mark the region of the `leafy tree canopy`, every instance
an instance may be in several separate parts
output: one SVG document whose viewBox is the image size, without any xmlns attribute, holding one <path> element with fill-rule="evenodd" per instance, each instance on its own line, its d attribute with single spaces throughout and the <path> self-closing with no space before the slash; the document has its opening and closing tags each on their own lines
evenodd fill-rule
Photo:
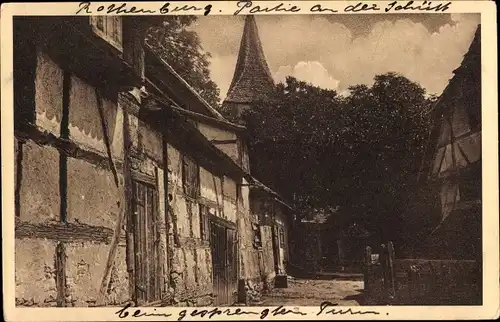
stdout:
<svg viewBox="0 0 500 322">
<path fill-rule="evenodd" d="M 150 28 L 146 40 L 147 44 L 156 50 L 162 57 L 177 72 L 213 107 L 218 108 L 220 100 L 220 91 L 217 85 L 211 80 L 209 66 L 210 53 L 204 51 L 197 33 L 188 29 L 196 20 L 197 16 L 170 16 L 165 18 L 162 26 Z"/>
<path fill-rule="evenodd" d="M 327 208 L 336 208 L 338 214 L 362 221 L 374 230 L 383 231 L 390 227 L 400 227 L 398 221 L 406 205 L 412 198 L 429 128 L 429 113 L 435 97 L 427 97 L 424 89 L 419 85 L 396 73 L 375 76 L 373 86 L 360 85 L 350 86 L 348 96 L 341 96 L 332 90 L 323 89 L 290 77 L 283 83 L 277 84 L 273 99 L 259 102 L 244 114 L 252 138 L 249 149 L 253 173 L 267 184 L 294 201 L 296 207 L 306 213 L 313 213 L 310 209 Z"/>
</svg>

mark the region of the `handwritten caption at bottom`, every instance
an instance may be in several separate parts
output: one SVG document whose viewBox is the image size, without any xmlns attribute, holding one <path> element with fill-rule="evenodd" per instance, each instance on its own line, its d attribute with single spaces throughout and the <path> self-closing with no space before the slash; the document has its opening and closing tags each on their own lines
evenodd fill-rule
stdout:
<svg viewBox="0 0 500 322">
<path fill-rule="evenodd" d="M 216 307 L 208 309 L 184 309 L 175 314 L 155 308 L 147 310 L 130 306 L 132 304 L 128 304 L 114 313 L 121 319 L 158 317 L 181 321 L 189 317 L 210 319 L 222 316 L 232 317 L 245 316 L 251 316 L 263 320 L 271 317 L 300 315 L 301 316 L 306 316 L 309 314 L 301 311 L 298 307 L 291 310 L 281 306 L 273 308 L 265 308 L 261 310 L 253 310 L 252 308 L 244 309 L 238 307 L 221 309 Z M 338 304 L 327 301 L 320 304 L 320 306 L 314 316 L 343 315 L 379 315 L 380 312 L 369 310 L 354 310 L 350 308 L 344 309 L 338 307 Z"/>
</svg>

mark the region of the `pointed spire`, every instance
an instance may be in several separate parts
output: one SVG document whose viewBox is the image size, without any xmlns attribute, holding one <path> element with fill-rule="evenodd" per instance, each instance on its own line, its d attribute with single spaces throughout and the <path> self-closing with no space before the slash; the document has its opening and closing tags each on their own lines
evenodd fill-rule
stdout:
<svg viewBox="0 0 500 322">
<path fill-rule="evenodd" d="M 234 75 L 226 98 L 224 104 L 234 105 L 235 104 L 251 104 L 257 97 L 268 94 L 273 90 L 274 82 L 267 64 L 260 39 L 258 33 L 258 29 L 253 15 L 247 15 L 246 18 L 238 57 Z"/>
</svg>

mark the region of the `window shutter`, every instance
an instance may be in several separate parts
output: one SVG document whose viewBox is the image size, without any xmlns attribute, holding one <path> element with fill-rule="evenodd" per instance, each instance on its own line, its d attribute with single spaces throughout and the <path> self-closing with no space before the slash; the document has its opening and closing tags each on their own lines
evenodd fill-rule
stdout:
<svg viewBox="0 0 500 322">
<path fill-rule="evenodd" d="M 202 240 L 208 241 L 209 239 L 209 223 L 208 210 L 207 206 L 201 204 L 199 205 L 200 209 L 200 213 L 199 211 L 200 217 L 200 235 Z"/>
<path fill-rule="evenodd" d="M 184 193 L 190 197 L 195 198 L 198 196 L 199 188 L 199 172 L 197 164 L 188 158 L 183 156 L 183 170 L 182 177 L 183 179 Z"/>
</svg>

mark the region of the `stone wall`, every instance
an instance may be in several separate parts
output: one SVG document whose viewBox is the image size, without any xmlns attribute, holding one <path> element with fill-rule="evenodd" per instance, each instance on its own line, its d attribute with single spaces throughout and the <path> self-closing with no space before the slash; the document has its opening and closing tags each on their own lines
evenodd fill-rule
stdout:
<svg viewBox="0 0 500 322">
<path fill-rule="evenodd" d="M 482 305 L 482 279 L 481 262 L 462 260 L 437 260 L 415 259 L 394 259 L 392 275 L 388 266 L 384 266 L 379 262 L 371 263 L 365 271 L 365 305 L 384 305 L 388 304 L 409 305 Z"/>
</svg>

